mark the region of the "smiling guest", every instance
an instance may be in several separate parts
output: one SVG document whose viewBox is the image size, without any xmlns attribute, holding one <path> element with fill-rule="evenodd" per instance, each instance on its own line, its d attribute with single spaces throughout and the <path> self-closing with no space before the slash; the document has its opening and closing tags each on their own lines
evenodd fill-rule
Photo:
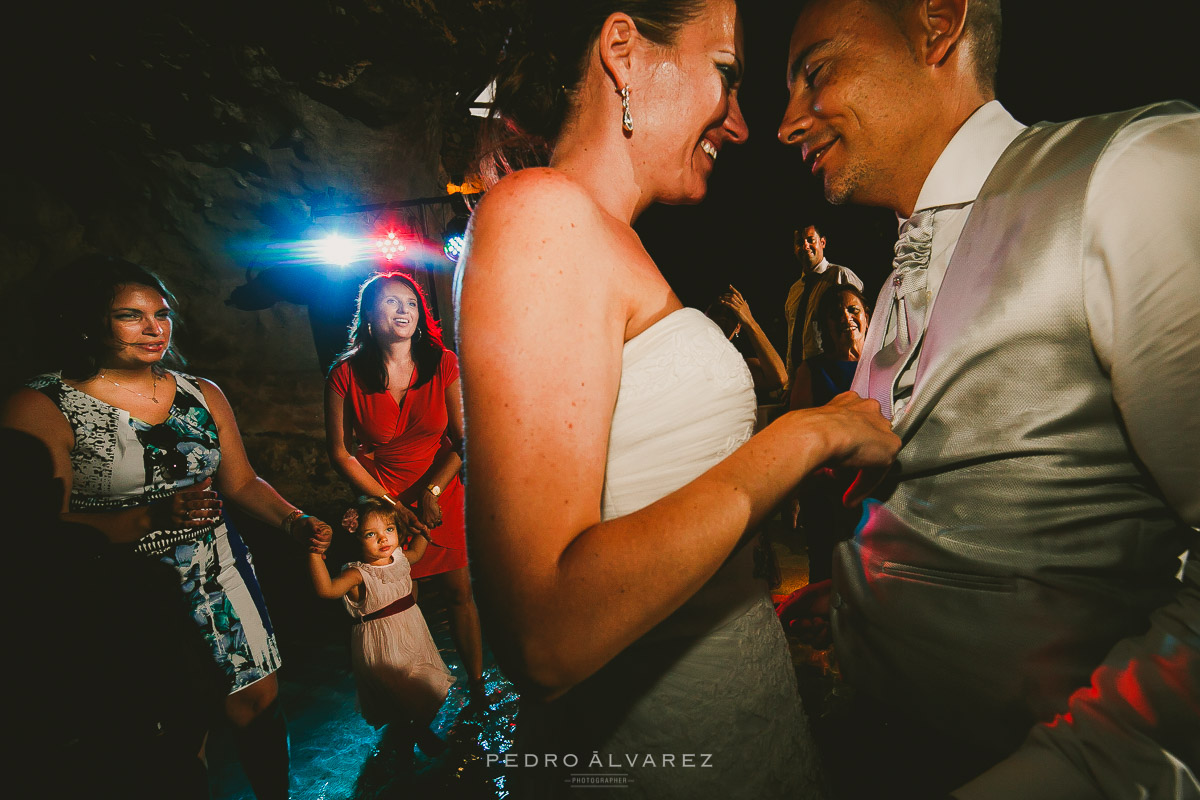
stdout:
<svg viewBox="0 0 1200 800">
<path fill-rule="evenodd" d="M 239 757 L 259 800 L 289 796 L 287 729 L 278 705 L 279 650 L 247 548 L 222 514 L 222 498 L 321 551 L 332 533 L 327 525 L 295 508 L 255 473 L 247 458 L 232 408 L 216 384 L 167 367 L 180 364 L 173 343 L 175 300 L 158 278 L 140 266 L 99 254 L 78 260 L 57 277 L 56 308 L 62 309 L 49 332 L 53 351 L 47 355 L 61 370 L 38 377 L 12 398 L 3 412 L 3 425 L 27 431 L 46 443 L 69 498 L 62 519 L 99 529 L 112 542 L 126 544 L 174 570 L 227 691 L 223 710 L 233 724 Z"/>
<path fill-rule="evenodd" d="M 798 365 L 790 403 L 792 409 L 799 409 L 823 405 L 838 394 L 849 390 L 865 340 L 870 318 L 870 311 L 860 290 L 851 283 L 823 293 L 815 315 L 820 328 L 824 349 L 822 353 L 804 360 Z"/>
<path fill-rule="evenodd" d="M 468 526 L 480 607 L 496 657 L 522 691 L 515 748 L 545 765 L 517 773 L 514 797 L 573 797 L 572 784 L 596 755 L 619 780 L 622 798 L 824 797 L 785 639 L 754 559 L 755 528 L 806 473 L 821 465 L 887 465 L 898 443 L 873 403 L 846 395 L 821 408 L 788 413 L 752 438 L 756 403 L 747 364 L 712 319 L 681 304 L 630 226 L 652 203 L 699 203 L 722 149 L 748 137 L 738 100 L 743 61 L 741 21 L 734 0 L 613 1 L 590 3 L 545 2 L 532 18 L 542 27 L 524 55 L 514 51 L 497 83 L 492 173 L 495 177 L 535 140 L 546 144 L 549 167 L 521 169 L 494 183 L 475 211 L 459 279 L 460 335 L 467 430 Z M 705 769 L 688 762 L 696 752 L 712 754 Z"/>
<path fill-rule="evenodd" d="M 869 324 L 869 310 L 861 291 L 852 284 L 832 287 L 821 295 L 815 316 L 820 329 L 824 352 L 801 362 L 797 367 L 790 395 L 790 408 L 800 409 L 823 405 L 839 394 L 849 390 L 859 361 Z M 809 582 L 814 583 L 831 578 L 832 550 L 837 537 L 845 534 L 857 518 L 857 509 L 847 509 L 842 502 L 842 495 L 847 487 L 846 481 L 823 469 L 809 477 L 799 490 L 799 506 L 792 508 L 793 525 L 803 524 L 809 559 Z"/>
<path fill-rule="evenodd" d="M 418 284 L 404 272 L 377 274 L 362 284 L 347 349 L 338 357 L 327 378 L 325 397 L 326 443 L 332 465 L 362 496 L 377 497 L 396 507 L 398 521 L 411 532 L 430 536 L 427 553 L 412 569 L 412 578 L 437 576 L 449 604 L 451 633 L 467 673 L 472 700 L 484 700 L 481 634 L 468 573 L 461 478 L 462 407 L 457 357 L 446 348 Z"/>
</svg>

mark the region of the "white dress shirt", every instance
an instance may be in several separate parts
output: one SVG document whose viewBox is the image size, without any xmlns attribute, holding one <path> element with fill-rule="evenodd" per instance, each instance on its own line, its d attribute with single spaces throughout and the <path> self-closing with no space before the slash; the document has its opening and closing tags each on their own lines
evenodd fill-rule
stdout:
<svg viewBox="0 0 1200 800">
<path fill-rule="evenodd" d="M 918 197 L 914 212 L 935 208 L 932 249 L 928 269 L 928 309 L 932 309 L 953 253 L 974 203 L 986 179 L 1006 148 L 1026 127 L 1012 118 L 998 101 L 991 101 L 978 109 L 961 127 L 945 148 L 929 174 Z M 920 347 L 898 377 L 893 402 L 893 416 L 899 417 L 911 395 L 920 356 Z M 883 343 L 888 345 L 895 337 L 895 318 L 889 320 Z M 875 314 L 887 320 L 888 309 L 877 308 Z M 898 218 L 900 227 L 908 220 Z"/>
</svg>

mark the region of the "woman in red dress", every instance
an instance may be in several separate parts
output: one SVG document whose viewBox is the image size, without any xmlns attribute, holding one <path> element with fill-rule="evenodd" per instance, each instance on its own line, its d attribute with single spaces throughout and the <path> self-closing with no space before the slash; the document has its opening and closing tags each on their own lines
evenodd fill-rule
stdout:
<svg viewBox="0 0 1200 800">
<path fill-rule="evenodd" d="M 361 286 L 348 347 L 337 359 L 326 381 L 325 408 L 327 446 L 332 465 L 360 494 L 384 498 L 398 507 L 400 521 L 430 540 L 425 557 L 412 568 L 413 579 L 436 575 L 448 599 L 452 637 L 468 675 L 472 699 L 483 697 L 481 634 L 467 569 L 463 489 L 459 476 L 463 427 L 458 359 L 444 346 L 437 323 L 431 319 L 421 288 L 406 274 L 393 272 L 374 276 Z"/>
</svg>

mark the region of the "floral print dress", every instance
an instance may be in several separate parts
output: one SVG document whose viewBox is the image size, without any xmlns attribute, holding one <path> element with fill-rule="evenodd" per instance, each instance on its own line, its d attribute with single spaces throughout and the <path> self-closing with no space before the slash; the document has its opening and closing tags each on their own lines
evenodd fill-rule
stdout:
<svg viewBox="0 0 1200 800">
<path fill-rule="evenodd" d="M 195 377 L 172 371 L 177 387 L 166 421 L 152 425 L 64 383 L 57 372 L 39 376 L 28 385 L 49 397 L 63 413 L 72 427 L 75 440 L 71 455 L 73 476 L 69 508 L 71 512 L 103 512 L 147 505 L 213 476 L 221 462 L 218 432 Z M 178 574 L 195 623 L 201 628 L 215 662 L 225 674 L 230 694 L 277 670 L 281 663 L 276 640 L 246 545 L 223 517 L 220 523 L 200 528 L 153 532 L 134 543 L 135 550 L 171 566 Z"/>
</svg>

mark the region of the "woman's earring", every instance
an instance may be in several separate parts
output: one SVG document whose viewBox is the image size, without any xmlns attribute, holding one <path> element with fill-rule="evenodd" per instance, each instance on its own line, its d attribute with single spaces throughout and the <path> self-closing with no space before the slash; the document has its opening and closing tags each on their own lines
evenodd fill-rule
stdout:
<svg viewBox="0 0 1200 800">
<path fill-rule="evenodd" d="M 634 129 L 634 125 L 629 106 L 629 86 L 627 84 L 621 88 L 620 93 L 623 111 L 622 124 L 625 131 L 632 133 Z"/>
<path fill-rule="evenodd" d="M 422 329 L 418 327 L 416 331 L 415 338 L 415 339 L 419 341 L 421 339 L 422 335 Z"/>
<path fill-rule="evenodd" d="M 373 332 L 372 328 L 371 323 L 368 322 L 366 327 L 368 335 L 372 335 L 373 337 Z"/>
</svg>

